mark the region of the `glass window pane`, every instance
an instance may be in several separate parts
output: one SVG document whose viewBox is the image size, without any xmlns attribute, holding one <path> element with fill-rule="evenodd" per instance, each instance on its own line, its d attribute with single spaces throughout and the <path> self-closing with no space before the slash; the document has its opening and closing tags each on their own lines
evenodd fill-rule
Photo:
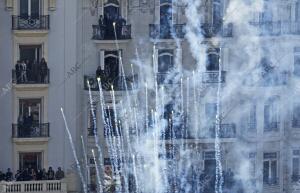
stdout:
<svg viewBox="0 0 300 193">
<path fill-rule="evenodd" d="M 31 16 L 34 17 L 39 17 L 40 13 L 40 0 L 31 0 Z"/>
<path fill-rule="evenodd" d="M 299 175 L 300 173 L 299 174 L 300 168 L 300 158 L 293 158 L 293 166 L 292 164 L 293 169 L 292 173 L 295 175 Z"/>
<path fill-rule="evenodd" d="M 28 1 L 30 0 L 20 0 L 20 16 L 23 17 L 28 16 Z"/>
<path fill-rule="evenodd" d="M 272 180 L 276 180 L 277 176 L 277 161 L 272 161 L 271 164 L 271 178 Z"/>
<path fill-rule="evenodd" d="M 266 182 L 268 181 L 269 177 L 269 161 L 264 161 L 263 166 L 263 181 Z"/>
</svg>

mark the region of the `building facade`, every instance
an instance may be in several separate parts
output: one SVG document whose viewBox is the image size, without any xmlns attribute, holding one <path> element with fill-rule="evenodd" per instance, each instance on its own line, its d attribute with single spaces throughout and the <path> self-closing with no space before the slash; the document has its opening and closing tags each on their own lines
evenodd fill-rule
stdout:
<svg viewBox="0 0 300 193">
<path fill-rule="evenodd" d="M 0 84 L 1 88 L 0 145 L 0 170 L 12 168 L 13 172 L 30 167 L 36 168 L 62 167 L 66 177 L 62 180 L 41 182 L 43 187 L 58 187 L 39 190 L 47 191 L 84 192 L 85 188 L 80 185 L 86 183 L 88 191 L 95 191 L 102 186 L 113 186 L 106 176 L 120 178 L 134 174 L 133 186 L 125 180 L 126 191 L 115 188 L 110 191 L 137 192 L 215 192 L 215 179 L 203 186 L 196 180 L 200 174 L 213 175 L 219 170 L 219 176 L 224 176 L 224 189 L 237 188 L 230 191 L 277 193 L 295 193 L 300 191 L 300 104 L 299 100 L 300 50 L 300 0 L 261 1 L 250 3 L 246 1 L 214 0 L 201 2 L 177 0 L 13 0 L 2 0 L 0 4 Z M 154 176 L 141 174 L 148 170 L 137 167 L 143 165 L 138 156 L 154 165 L 150 170 L 155 170 L 155 157 L 159 166 L 175 164 L 170 170 L 177 168 L 173 180 L 162 180 L 158 183 Z M 27 184 L 37 184 L 40 182 L 15 182 L 20 188 L 14 189 L 3 181 L 0 192 L 23 192 Z M 76 148 L 72 150 L 61 112 L 62 107 Z M 197 173 L 195 177 L 188 178 L 188 172 L 178 168 L 188 162 L 186 167 Z M 79 177 L 74 151 L 77 155 L 83 179 Z M 19 60 L 21 66 L 28 60 L 25 73 L 16 65 Z M 178 184 L 174 178 L 186 179 L 186 185 Z M 154 141 L 159 150 L 144 145 Z M 228 174 L 235 177 L 231 185 Z M 42 67 L 42 57 L 48 65 Z M 109 175 L 107 170 L 114 170 Z M 164 173 L 162 168 L 158 173 Z"/>
</svg>

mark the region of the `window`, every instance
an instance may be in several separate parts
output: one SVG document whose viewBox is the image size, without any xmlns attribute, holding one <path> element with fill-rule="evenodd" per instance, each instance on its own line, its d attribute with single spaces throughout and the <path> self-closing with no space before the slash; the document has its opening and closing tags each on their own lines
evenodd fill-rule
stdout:
<svg viewBox="0 0 300 193">
<path fill-rule="evenodd" d="M 206 70 L 209 71 L 217 71 L 219 70 L 220 50 L 219 48 L 212 48 L 207 51 L 207 55 Z"/>
<path fill-rule="evenodd" d="M 42 108 L 41 99 L 20 99 L 19 102 L 19 115 L 18 120 L 22 120 L 23 124 L 30 124 L 30 126 L 36 124 L 38 124 L 42 122 Z"/>
<path fill-rule="evenodd" d="M 213 26 L 220 26 L 220 25 L 222 22 L 222 13 L 221 4 L 220 0 L 213 0 L 212 15 L 212 22 Z"/>
<path fill-rule="evenodd" d="M 294 75 L 296 76 L 300 76 L 300 47 L 295 47 L 294 50 Z"/>
<path fill-rule="evenodd" d="M 300 0 L 297 0 L 295 7 L 295 21 L 300 21 Z"/>
<path fill-rule="evenodd" d="M 215 103 L 206 103 L 205 105 L 205 109 L 206 119 L 209 125 L 214 125 L 216 120 L 217 108 L 217 104 Z"/>
<path fill-rule="evenodd" d="M 292 166 L 292 180 L 293 182 L 297 182 L 300 178 L 300 150 L 293 150 Z"/>
<path fill-rule="evenodd" d="M 104 126 L 104 136 L 108 137 L 109 136 L 118 136 L 122 135 L 121 130 L 121 124 L 120 120 L 116 120 L 115 113 L 113 109 L 111 108 L 107 108 L 104 113 L 105 113 L 106 124 L 105 125 L 107 126 Z"/>
<path fill-rule="evenodd" d="M 294 128 L 300 128 L 300 104 L 294 104 L 293 110 L 293 114 L 292 125 Z"/>
<path fill-rule="evenodd" d="M 170 71 L 174 66 L 173 59 L 173 50 L 171 49 L 162 49 L 158 51 L 158 73 L 166 73 Z"/>
<path fill-rule="evenodd" d="M 275 152 L 273 153 L 264 153 L 263 158 L 264 156 L 263 169 L 263 180 L 264 184 L 271 185 L 278 184 L 278 174 L 277 157 L 277 153 Z"/>
<path fill-rule="evenodd" d="M 19 153 L 19 169 L 22 170 L 26 168 L 31 168 L 36 170 L 41 169 L 42 169 L 42 153 L 40 152 L 27 152 L 25 153 Z"/>
<path fill-rule="evenodd" d="M 260 13 L 260 15 L 259 19 L 261 23 L 265 23 L 272 22 L 273 18 L 272 7 L 271 3 L 270 3 L 266 0 L 264 0 L 264 3 L 263 12 Z"/>
<path fill-rule="evenodd" d="M 242 124 L 245 130 L 246 131 L 250 132 L 254 132 L 256 129 L 256 104 L 252 103 L 244 107 L 247 109 L 246 115 L 242 117 Z"/>
<path fill-rule="evenodd" d="M 266 102 L 264 106 L 264 131 L 268 132 L 271 131 L 279 131 L 280 115 L 279 112 L 279 101 L 278 97 L 273 97 Z"/>
<path fill-rule="evenodd" d="M 172 0 L 160 0 L 160 22 L 161 26 L 170 27 L 170 26 L 172 23 Z"/>
<path fill-rule="evenodd" d="M 250 154 L 249 152 L 249 173 L 251 178 L 255 178 L 256 168 L 256 154 L 255 152 L 251 152 Z"/>
<path fill-rule="evenodd" d="M 32 17 L 38 18 L 40 14 L 41 10 L 41 4 L 40 0 L 20 0 L 20 16 L 25 18 L 29 16 Z"/>
</svg>

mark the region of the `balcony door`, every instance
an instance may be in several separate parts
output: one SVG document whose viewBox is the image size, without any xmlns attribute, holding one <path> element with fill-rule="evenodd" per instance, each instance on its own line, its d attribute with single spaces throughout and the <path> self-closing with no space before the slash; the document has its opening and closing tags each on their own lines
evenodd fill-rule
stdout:
<svg viewBox="0 0 300 193">
<path fill-rule="evenodd" d="M 41 13 L 41 0 L 19 0 L 20 10 L 20 16 L 24 18 L 28 17 L 38 18 Z"/>
<path fill-rule="evenodd" d="M 212 48 L 207 51 L 207 55 L 206 70 L 209 71 L 218 71 L 219 69 L 219 64 L 220 60 L 219 62 L 220 56 L 220 48 Z"/>
<path fill-rule="evenodd" d="M 41 57 L 41 53 L 42 49 L 41 45 L 20 45 L 19 48 L 20 56 L 20 60 L 23 61 L 29 60 L 30 63 L 34 63 L 36 61 L 40 61 Z"/>
<path fill-rule="evenodd" d="M 29 169 L 31 168 L 36 170 L 41 169 L 42 169 L 42 152 L 27 152 L 25 153 L 19 153 L 19 169 L 22 170 L 27 168 Z"/>
<path fill-rule="evenodd" d="M 204 172 L 207 177 L 208 177 L 209 180 L 206 185 L 205 183 L 204 192 L 215 192 L 215 185 L 216 167 L 215 152 L 213 151 L 207 151 L 209 152 L 204 152 Z"/>
<path fill-rule="evenodd" d="M 23 122 L 29 115 L 31 121 L 33 122 L 30 124 L 40 124 L 42 119 L 41 113 L 42 109 L 41 99 L 20 99 L 19 102 L 19 117 L 23 118 Z"/>
<path fill-rule="evenodd" d="M 116 80 L 119 75 L 119 52 L 117 51 L 105 51 L 104 54 L 104 69 L 105 77 L 112 83 Z"/>
<path fill-rule="evenodd" d="M 172 20 L 172 0 L 160 0 L 160 32 L 162 37 L 166 37 L 170 36 L 171 32 Z"/>
</svg>

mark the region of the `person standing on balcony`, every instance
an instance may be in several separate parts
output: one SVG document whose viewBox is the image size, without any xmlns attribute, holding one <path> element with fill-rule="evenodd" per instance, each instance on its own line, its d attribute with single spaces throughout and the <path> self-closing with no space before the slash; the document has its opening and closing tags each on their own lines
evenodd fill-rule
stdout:
<svg viewBox="0 0 300 193">
<path fill-rule="evenodd" d="M 47 180 L 48 178 L 47 173 L 45 168 L 43 168 L 42 171 L 42 180 Z"/>
<path fill-rule="evenodd" d="M 17 170 L 16 174 L 15 175 L 15 180 L 18 181 L 22 181 L 21 175 L 22 175 L 20 170 Z"/>
<path fill-rule="evenodd" d="M 25 62 L 26 61 L 22 61 L 21 66 L 21 83 L 23 83 L 27 82 L 27 66 Z"/>
<path fill-rule="evenodd" d="M 58 167 L 58 170 L 56 171 L 55 178 L 56 180 L 60 180 L 64 178 L 64 173 L 61 169 L 61 167 Z"/>
<path fill-rule="evenodd" d="M 32 79 L 32 66 L 31 62 L 27 59 L 25 62 L 26 66 L 26 70 L 28 82 L 29 81 L 33 80 Z"/>
<path fill-rule="evenodd" d="M 40 62 L 40 71 L 41 81 L 42 83 L 46 83 L 47 81 L 46 82 L 46 78 L 48 75 L 47 73 L 48 71 L 47 61 L 46 63 L 45 58 L 42 58 Z"/>
<path fill-rule="evenodd" d="M 43 179 L 43 173 L 41 169 L 38 169 L 36 175 L 36 180 L 40 181 L 41 180 Z"/>
<path fill-rule="evenodd" d="M 15 66 L 16 78 L 16 82 L 17 84 L 20 83 L 21 79 L 21 72 L 22 68 L 20 60 L 18 60 Z"/>
<path fill-rule="evenodd" d="M 55 176 L 55 174 L 52 168 L 53 167 L 49 167 L 47 174 L 48 178 L 48 180 L 54 180 Z"/>
<path fill-rule="evenodd" d="M 23 119 L 24 125 L 23 123 L 24 133 L 26 136 L 30 136 L 31 132 L 31 128 L 33 123 L 33 117 L 30 115 L 29 114 L 27 111 L 25 114 L 25 117 Z"/>
<path fill-rule="evenodd" d="M 99 28 L 99 34 L 98 34 L 100 37 L 100 39 L 104 39 L 105 31 L 105 25 L 103 15 L 100 15 L 98 22 Z"/>
<path fill-rule="evenodd" d="M 5 176 L 5 180 L 8 181 L 12 181 L 13 179 L 13 173 L 12 173 L 10 168 L 8 168 Z"/>
</svg>

